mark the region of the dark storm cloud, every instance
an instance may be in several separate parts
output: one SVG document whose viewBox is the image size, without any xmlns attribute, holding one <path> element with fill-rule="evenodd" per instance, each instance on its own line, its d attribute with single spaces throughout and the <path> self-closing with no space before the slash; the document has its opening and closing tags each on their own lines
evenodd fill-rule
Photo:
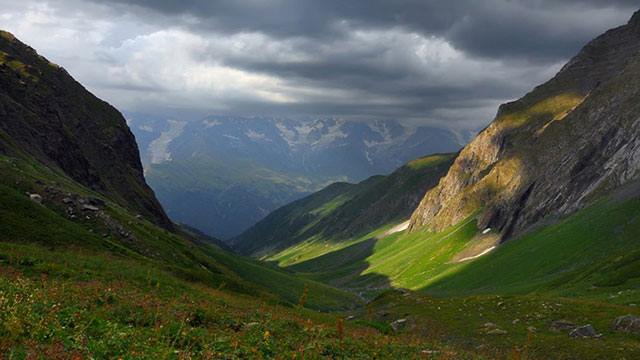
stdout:
<svg viewBox="0 0 640 360">
<path fill-rule="evenodd" d="M 609 26 L 612 21 L 621 21 L 629 16 L 638 5 L 638 1 L 618 0 L 566 0 L 560 1 L 538 0 L 461 0 L 457 1 L 411 0 L 396 1 L 376 0 L 347 1 L 341 0 L 275 0 L 271 1 L 253 0 L 245 1 L 223 0 L 212 1 L 190 0 L 115 0 L 124 5 L 155 11 L 168 15 L 188 15 L 190 20 L 184 24 L 202 30 L 208 29 L 230 33 L 253 31 L 264 33 L 276 37 L 307 37 L 321 40 L 344 35 L 336 25 L 341 21 L 346 21 L 354 27 L 373 28 L 386 28 L 398 26 L 427 35 L 439 35 L 449 40 L 458 48 L 477 55 L 498 58 L 509 56 L 548 61 L 564 58 L 574 53 L 578 47 Z M 94 0 L 102 3 L 108 0 Z"/>
<path fill-rule="evenodd" d="M 60 63 L 98 94 L 125 110 L 158 114 L 205 114 L 303 116 L 348 116 L 356 118 L 387 118 L 435 124 L 445 127 L 478 128 L 490 121 L 499 103 L 519 97 L 536 85 L 548 79 L 589 40 L 609 28 L 624 24 L 638 5 L 637 1 L 616 0 L 455 0 L 443 1 L 421 0 L 176 0 L 0 0 L 0 19 L 26 41 Z"/>
</svg>

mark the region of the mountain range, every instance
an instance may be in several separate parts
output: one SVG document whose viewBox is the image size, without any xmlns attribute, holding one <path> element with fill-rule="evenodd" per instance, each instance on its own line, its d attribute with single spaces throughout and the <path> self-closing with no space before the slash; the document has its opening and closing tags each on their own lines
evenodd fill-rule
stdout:
<svg viewBox="0 0 640 360">
<path fill-rule="evenodd" d="M 308 120 L 298 120 L 258 117 L 250 118 L 215 116 L 198 121 L 156 120 L 152 117 L 131 114 L 128 118 L 140 146 L 147 179 L 172 219 L 199 229 L 212 236 L 227 239 L 239 234 L 277 208 L 320 189 L 336 181 L 357 182 L 374 175 L 389 173 L 409 160 L 431 153 L 457 151 L 468 139 L 470 135 L 426 126 L 406 126 L 394 121 L 358 122 L 335 118 Z"/>
<path fill-rule="evenodd" d="M 640 31 L 640 10 L 626 23 L 592 40 L 551 79 L 518 100 L 502 105 L 493 121 L 462 149 L 454 133 L 416 130 L 390 122 L 362 123 L 333 119 L 310 121 L 207 118 L 198 122 L 128 120 L 138 134 L 139 148 L 123 114 L 85 89 L 65 71 L 7 32 L 0 31 L 0 353 L 9 358 L 334 358 L 629 359 L 640 357 Z M 235 177 L 239 188 L 236 197 L 267 182 L 287 188 L 315 184 L 321 189 L 277 209 L 224 244 L 168 216 L 154 194 L 175 189 L 204 196 L 215 185 L 224 190 Z M 453 149 L 418 156 L 411 147 L 413 135 L 418 144 L 457 144 Z M 204 218 L 222 224 L 215 212 L 199 209 Z M 146 185 L 146 177 L 164 180 L 166 188 Z M 358 180 L 322 185 L 339 176 Z"/>
</svg>

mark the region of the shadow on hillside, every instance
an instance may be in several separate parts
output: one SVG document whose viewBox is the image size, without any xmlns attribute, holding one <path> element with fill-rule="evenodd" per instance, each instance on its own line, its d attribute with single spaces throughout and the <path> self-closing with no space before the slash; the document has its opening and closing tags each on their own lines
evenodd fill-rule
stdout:
<svg viewBox="0 0 640 360">
<path fill-rule="evenodd" d="M 286 269 L 298 273 L 303 274 L 308 277 L 343 289 L 358 293 L 362 297 L 368 298 L 375 294 L 381 290 L 393 288 L 390 281 L 386 276 L 374 273 L 363 274 L 371 265 L 367 262 L 367 258 L 374 253 L 375 246 L 379 239 L 377 238 L 370 238 L 368 239 L 346 247 L 300 263 L 287 267 Z"/>
</svg>

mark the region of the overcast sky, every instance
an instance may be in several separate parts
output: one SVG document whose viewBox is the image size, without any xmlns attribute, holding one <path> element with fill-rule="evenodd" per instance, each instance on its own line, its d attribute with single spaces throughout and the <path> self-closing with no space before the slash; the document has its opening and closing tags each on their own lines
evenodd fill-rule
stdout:
<svg viewBox="0 0 640 360">
<path fill-rule="evenodd" d="M 388 0 L 220 0 L 85 0 L 0 0 L 0 28 L 10 31 L 52 61 L 64 67 L 94 93 L 124 111 L 188 118 L 211 115 L 336 116 L 363 119 L 395 119 L 461 129 L 473 129 L 486 125 L 494 115 L 498 104 L 519 97 L 536 85 L 548 79 L 589 40 L 609 28 L 626 23 L 638 5 L 638 1 L 592 0 L 526 0 L 450 0 L 446 1 Z"/>
</svg>

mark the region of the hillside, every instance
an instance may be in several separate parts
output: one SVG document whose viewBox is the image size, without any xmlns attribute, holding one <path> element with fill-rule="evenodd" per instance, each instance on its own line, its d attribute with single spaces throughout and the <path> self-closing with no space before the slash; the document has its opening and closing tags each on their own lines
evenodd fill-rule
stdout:
<svg viewBox="0 0 640 360">
<path fill-rule="evenodd" d="M 9 33 L 0 31 L 0 142 L 0 154 L 37 159 L 41 163 L 58 168 L 78 183 L 96 192 L 109 197 L 121 205 L 168 229 L 173 228 L 171 223 L 145 181 L 136 143 L 122 115 L 113 107 L 89 93 L 63 69 L 41 57 L 34 50 L 22 43 Z"/>
<path fill-rule="evenodd" d="M 275 262 L 300 276 L 354 292 L 371 302 L 355 317 L 393 324 L 404 334 L 427 333 L 463 347 L 473 343 L 477 349 L 510 348 L 511 353 L 491 353 L 488 358 L 561 358 L 635 358 L 640 352 L 637 330 L 622 330 L 615 320 L 625 315 L 640 317 L 639 269 L 638 264 L 640 205 L 639 176 L 640 100 L 640 11 L 624 26 L 611 30 L 590 43 L 551 80 L 520 99 L 501 107 L 495 120 L 456 156 L 446 175 L 427 193 L 412 216 L 408 230 L 402 230 L 401 218 L 354 237 L 342 234 L 324 242 L 320 232 L 306 234 L 303 240 L 284 248 L 276 246 L 294 236 L 285 233 L 273 237 L 274 247 L 253 254 Z M 312 210 L 351 188 L 344 184 L 307 197 Z M 595 330 L 581 339 L 574 331 L 589 324 Z M 277 231 L 262 228 L 265 238 Z M 285 221 L 272 229 L 286 229 Z"/>
<path fill-rule="evenodd" d="M 614 189 L 637 180 L 640 167 L 640 124 L 638 120 L 640 85 L 640 12 L 636 12 L 627 25 L 610 30 L 589 43 L 552 79 L 518 100 L 501 106 L 494 121 L 463 149 L 448 173 L 437 187 L 429 191 L 412 217 L 410 229 L 416 231 L 423 226 L 436 231 L 458 223 L 467 217 L 478 212 L 478 225 L 481 229 L 490 228 L 500 233 L 501 238 L 505 240 L 523 233 L 534 225 L 553 222 L 583 208 Z"/>
<path fill-rule="evenodd" d="M 358 184 L 342 183 L 335 183 L 314 194 L 278 209 L 232 241 L 233 247 L 242 253 L 255 256 L 272 255 L 291 246 L 306 242 L 336 242 L 342 240 L 357 238 L 379 227 L 407 219 L 427 189 L 434 186 L 451 164 L 455 154 L 427 156 L 411 161 L 388 176 L 374 176 Z"/>
<path fill-rule="evenodd" d="M 236 256 L 208 243 L 212 241 L 163 222 L 162 210 L 158 205 L 155 216 L 140 206 L 157 203 L 139 173 L 137 178 L 124 172 L 122 178 L 138 186 L 126 192 L 117 192 L 122 183 L 110 182 L 120 170 L 135 174 L 140 158 L 127 153 L 136 147 L 121 118 L 100 118 L 98 113 L 90 122 L 82 110 L 61 109 L 55 122 L 41 124 L 38 114 L 49 115 L 34 99 L 45 98 L 49 107 L 71 106 L 59 80 L 86 99 L 86 104 L 76 97 L 73 105 L 80 109 L 98 104 L 108 114 L 113 114 L 112 108 L 80 88 L 66 72 L 48 62 L 7 33 L 2 33 L 3 45 L 3 62 L 0 68 L 0 82 L 11 87 L 2 87 L 2 150 L 0 164 L 0 353 L 11 358 L 42 356 L 49 358 L 95 357 L 100 358 L 131 356 L 142 358 L 209 357 L 224 353 L 246 358 L 258 353 L 265 357 L 284 351 L 298 351 L 301 345 L 313 342 L 313 346 L 301 350 L 311 354 L 321 353 L 402 356 L 417 352 L 416 346 L 393 340 L 393 346 L 384 348 L 373 343 L 383 337 L 369 326 L 349 324 L 338 337 L 334 329 L 339 316 L 319 314 L 306 309 L 333 310 L 352 309 L 361 302 L 356 296 L 314 281 L 298 278 L 287 272 L 253 260 Z M 77 144 L 101 144 L 101 133 L 117 144 L 102 148 L 100 159 L 91 149 L 78 148 Z M 18 131 L 10 109 L 23 112 L 24 134 Z M 102 178 L 102 160 L 109 164 L 110 159 L 120 161 Z M 62 160 L 52 156 L 59 146 L 69 147 Z M 350 332 L 348 343 L 336 347 L 336 340 L 344 338 L 344 331 Z M 25 101 L 28 111 L 10 95 Z M 93 175 L 84 179 L 83 169 Z M 309 332 L 296 334 L 304 326 Z"/>
<path fill-rule="evenodd" d="M 238 235 L 276 209 L 337 181 L 359 182 L 373 175 L 387 174 L 408 161 L 425 154 L 456 151 L 467 141 L 467 137 L 450 131 L 426 126 L 406 126 L 394 121 L 359 122 L 336 118 L 299 120 L 264 117 L 213 116 L 197 121 L 164 120 L 137 114 L 128 114 L 127 118 L 139 142 L 147 179 L 172 219 L 225 240 Z"/>
</svg>

